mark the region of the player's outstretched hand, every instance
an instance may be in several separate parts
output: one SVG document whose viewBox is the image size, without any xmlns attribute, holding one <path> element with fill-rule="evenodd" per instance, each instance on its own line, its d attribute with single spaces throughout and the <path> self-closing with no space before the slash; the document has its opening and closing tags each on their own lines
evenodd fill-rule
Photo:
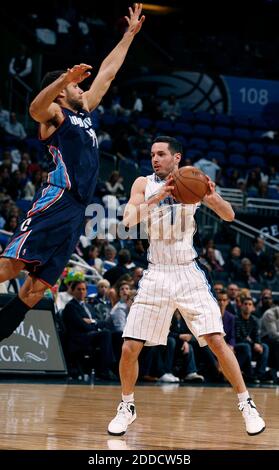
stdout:
<svg viewBox="0 0 279 470">
<path fill-rule="evenodd" d="M 134 35 L 136 35 L 140 30 L 145 19 L 144 15 L 140 17 L 142 10 L 142 3 L 135 3 L 133 7 L 134 8 L 129 7 L 129 16 L 125 16 L 129 26 L 128 28 L 128 32 L 130 32 Z"/>
<path fill-rule="evenodd" d="M 69 83 L 73 83 L 77 84 L 81 82 L 90 76 L 91 72 L 90 71 L 92 68 L 92 66 L 86 64 L 80 63 L 82 64 L 75 65 L 71 68 L 68 68 L 66 73 L 66 77 L 69 82 Z"/>
</svg>

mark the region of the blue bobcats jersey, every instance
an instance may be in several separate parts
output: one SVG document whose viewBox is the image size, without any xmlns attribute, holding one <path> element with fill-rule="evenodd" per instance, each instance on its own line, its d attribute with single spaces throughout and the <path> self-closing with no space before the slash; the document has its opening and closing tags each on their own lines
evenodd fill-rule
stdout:
<svg viewBox="0 0 279 470">
<path fill-rule="evenodd" d="M 92 125 L 91 114 L 84 110 L 76 113 L 65 108 L 61 108 L 65 117 L 63 122 L 49 138 L 42 140 L 47 146 L 52 159 L 50 170 L 48 177 L 48 184 L 69 190 L 78 201 L 85 205 L 89 204 L 92 200 L 96 185 L 99 166 L 98 143 L 96 135 Z"/>
</svg>

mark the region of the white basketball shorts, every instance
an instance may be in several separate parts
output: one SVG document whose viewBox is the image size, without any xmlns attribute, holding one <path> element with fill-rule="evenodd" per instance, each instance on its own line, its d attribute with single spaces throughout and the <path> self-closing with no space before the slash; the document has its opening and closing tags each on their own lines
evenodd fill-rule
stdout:
<svg viewBox="0 0 279 470">
<path fill-rule="evenodd" d="M 204 335 L 211 333 L 224 333 L 223 324 L 220 310 L 202 266 L 194 260 L 187 265 L 149 265 L 140 282 L 139 289 L 127 318 L 127 322 L 123 332 L 123 337 L 143 340 L 147 346 L 166 344 L 172 317 L 175 310 L 179 310 L 192 334 L 197 338 L 200 346 L 207 345 Z"/>
</svg>

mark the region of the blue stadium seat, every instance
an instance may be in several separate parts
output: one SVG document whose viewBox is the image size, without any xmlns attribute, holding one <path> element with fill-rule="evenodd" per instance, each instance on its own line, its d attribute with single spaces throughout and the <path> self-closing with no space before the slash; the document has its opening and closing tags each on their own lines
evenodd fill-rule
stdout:
<svg viewBox="0 0 279 470">
<path fill-rule="evenodd" d="M 267 165 L 266 164 L 264 160 L 261 156 L 256 155 L 252 155 L 249 159 L 248 157 L 248 166 L 251 167 L 258 167 L 263 168 Z"/>
<path fill-rule="evenodd" d="M 208 148 L 208 144 L 207 140 L 204 139 L 199 137 L 194 137 L 190 139 L 189 143 L 190 147 L 193 147 L 202 150 L 206 150 Z"/>
<path fill-rule="evenodd" d="M 230 128 L 221 126 L 216 126 L 213 131 L 213 135 L 217 138 L 224 139 L 228 139 L 232 138 L 232 131 Z"/>
<path fill-rule="evenodd" d="M 194 125 L 194 130 L 193 128 L 194 135 L 205 137 L 211 137 L 213 133 L 213 132 L 212 128 L 208 125 L 202 124 L 198 124 Z"/>
<path fill-rule="evenodd" d="M 193 135 L 193 129 L 191 125 L 187 123 L 177 122 L 175 122 L 173 127 L 173 131 L 180 134 L 189 136 Z"/>
<path fill-rule="evenodd" d="M 209 124 L 213 122 L 215 118 L 215 115 L 211 113 L 203 111 L 199 112 L 196 112 L 195 114 L 196 122 L 199 123 L 207 123 Z"/>
<path fill-rule="evenodd" d="M 209 160 L 215 159 L 219 162 L 217 163 L 225 163 L 225 156 L 223 152 L 217 151 L 209 151 L 207 154 L 207 156 Z"/>
<path fill-rule="evenodd" d="M 231 154 L 229 157 L 229 163 L 233 166 L 238 167 L 243 167 L 247 166 L 247 164 L 246 160 L 244 156 L 240 154 Z"/>
<path fill-rule="evenodd" d="M 153 126 L 153 121 L 151 119 L 147 118 L 144 118 L 142 117 L 137 120 L 137 127 L 140 128 L 148 129 Z"/>
<path fill-rule="evenodd" d="M 155 122 L 155 126 L 159 132 L 160 131 L 161 131 L 169 133 L 173 131 L 174 130 L 173 126 L 173 122 L 169 120 L 158 120 Z"/>
<path fill-rule="evenodd" d="M 248 152 L 253 153 L 251 154 L 263 155 L 265 151 L 264 149 L 264 145 L 260 143 L 254 142 L 252 142 L 248 144 L 247 148 Z"/>
<path fill-rule="evenodd" d="M 226 143 L 222 140 L 216 139 L 212 139 L 209 143 L 209 145 L 210 149 L 220 151 L 225 151 L 227 146 L 226 147 Z"/>
<path fill-rule="evenodd" d="M 92 296 L 97 294 L 98 290 L 97 291 L 97 286 L 94 284 L 87 284 L 87 296 Z"/>
<path fill-rule="evenodd" d="M 237 140 L 233 140 L 228 143 L 228 148 L 231 152 L 236 153 L 245 153 L 246 151 L 246 146 L 243 142 L 235 141 Z"/>
<path fill-rule="evenodd" d="M 233 130 L 233 134 L 235 138 L 239 140 L 243 140 L 247 141 L 252 140 L 252 133 L 246 128 L 236 128 Z"/>
<path fill-rule="evenodd" d="M 229 116 L 226 114 L 219 113 L 214 116 L 214 121 L 216 127 L 216 125 L 223 126 L 231 126 L 232 120 L 231 116 Z"/>
</svg>

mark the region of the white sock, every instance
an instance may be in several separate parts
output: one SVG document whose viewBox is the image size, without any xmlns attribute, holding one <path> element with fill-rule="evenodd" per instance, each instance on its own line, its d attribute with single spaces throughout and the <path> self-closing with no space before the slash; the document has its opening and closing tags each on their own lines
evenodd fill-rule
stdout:
<svg viewBox="0 0 279 470">
<path fill-rule="evenodd" d="M 122 394 L 122 401 L 126 403 L 130 402 L 134 402 L 134 393 L 127 395 Z"/>
<path fill-rule="evenodd" d="M 246 390 L 247 391 L 238 394 L 238 398 L 239 402 L 246 401 L 250 396 L 248 391 Z"/>
</svg>

